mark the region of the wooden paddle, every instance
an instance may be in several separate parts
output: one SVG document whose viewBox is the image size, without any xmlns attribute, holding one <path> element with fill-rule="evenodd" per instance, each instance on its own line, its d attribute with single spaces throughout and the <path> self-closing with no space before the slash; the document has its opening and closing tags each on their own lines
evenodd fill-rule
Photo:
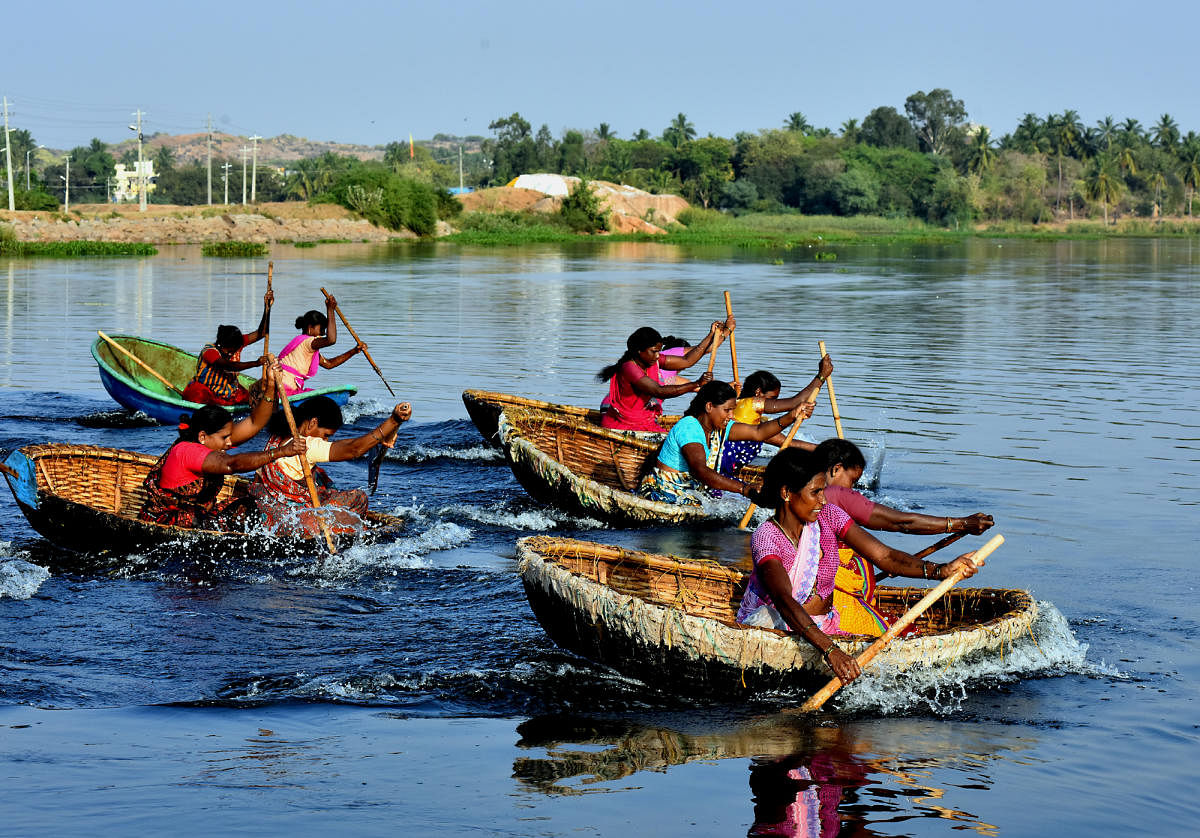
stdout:
<svg viewBox="0 0 1200 838">
<path fill-rule="evenodd" d="M 915 554 L 913 554 L 914 558 L 923 559 L 932 554 L 955 542 L 968 534 L 965 530 L 943 538 L 937 542 Z"/>
<path fill-rule="evenodd" d="M 716 355 L 719 346 L 723 339 L 723 335 L 719 332 L 714 339 L 712 347 L 710 351 L 710 358 L 707 371 L 710 374 L 714 371 Z"/>
<path fill-rule="evenodd" d="M 741 384 L 739 379 L 735 337 L 731 330 L 729 337 L 731 345 L 731 351 L 733 371 L 733 379 L 731 383 L 736 393 L 740 396 L 740 390 Z M 727 289 L 724 293 L 724 298 L 727 314 L 727 318 L 732 318 L 732 311 L 730 293 Z"/>
<path fill-rule="evenodd" d="M 873 659 L 885 649 L 898 635 L 962 579 L 962 571 L 957 571 L 933 589 L 893 624 L 883 636 L 879 638 L 856 658 L 860 668 L 865 669 Z M 815 694 L 799 708 L 801 712 L 810 712 L 818 709 L 844 685 L 841 679 L 835 676 L 827 685 Z M 1005 541 L 1003 535 L 996 535 L 974 554 L 971 561 L 978 566 L 996 549 Z"/>
<path fill-rule="evenodd" d="M 266 328 L 263 335 L 264 346 L 263 347 L 263 377 L 266 378 L 267 368 L 270 362 L 265 358 L 269 351 L 269 313 L 266 319 Z M 268 261 L 268 275 L 267 292 L 270 293 L 272 289 L 273 269 L 273 261 Z"/>
<path fill-rule="evenodd" d="M 311 505 L 314 510 L 319 510 L 321 505 L 315 484 L 312 475 L 311 467 L 306 456 L 300 454 L 299 458 L 310 497 Z M 299 434 L 284 386 L 281 381 L 277 381 L 277 391 L 286 420 L 293 439 L 298 439 Z M 319 522 L 330 554 L 336 554 L 336 549 L 326 521 L 318 514 Z"/>
<path fill-rule="evenodd" d="M 119 352 L 131 359 L 137 364 L 167 387 L 176 393 L 182 395 L 182 391 L 171 383 L 164 377 L 135 355 L 103 332 L 98 330 L 97 333 L 106 343 Z"/>
<path fill-rule="evenodd" d="M 828 393 L 831 405 L 832 414 L 834 419 L 837 433 L 839 439 L 845 439 L 840 416 L 830 375 L 830 379 L 827 379 L 828 387 Z M 827 355 L 824 340 L 818 342 L 822 360 Z"/>
<path fill-rule="evenodd" d="M 785 438 L 784 442 L 780 449 L 781 450 L 788 447 L 799 429 L 804 419 L 803 417 L 799 417 L 792 426 Z M 752 501 L 739 524 L 739 529 L 745 530 L 757 507 Z M 820 384 L 818 387 L 809 403 L 815 403 L 816 397 L 819 392 Z"/>
<path fill-rule="evenodd" d="M 397 397 L 385 378 L 381 370 L 368 351 L 364 349 L 364 355 L 383 382 L 393 397 Z M 335 312 L 357 343 L 363 343 L 353 328 L 346 319 L 339 306 L 335 306 Z M 328 300 L 332 295 L 323 287 L 319 288 Z"/>
</svg>

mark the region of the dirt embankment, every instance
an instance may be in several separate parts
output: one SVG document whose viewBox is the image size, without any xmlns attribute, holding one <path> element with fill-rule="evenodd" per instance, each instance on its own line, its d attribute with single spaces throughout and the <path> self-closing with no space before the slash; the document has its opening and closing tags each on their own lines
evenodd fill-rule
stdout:
<svg viewBox="0 0 1200 838">
<path fill-rule="evenodd" d="M 399 232 L 377 227 L 337 205 L 311 205 L 301 202 L 281 202 L 252 205 L 190 207 L 165 205 L 150 205 L 145 213 L 139 212 L 137 205 L 85 204 L 77 207 L 68 215 L 50 212 L 0 212 L 0 223 L 9 225 L 21 241 L 77 241 L 81 240 L 167 244 L 245 241 L 266 243 L 295 241 L 341 240 L 374 242 L 415 236 L 407 231 Z"/>
<path fill-rule="evenodd" d="M 689 207 L 688 202 L 679 196 L 653 194 L 630 187 L 603 181 L 591 181 L 590 186 L 601 200 L 601 204 L 610 214 L 611 231 L 617 233 L 664 233 L 667 226 L 676 223 L 678 214 Z M 508 211 L 559 212 L 562 199 L 536 190 L 513 187 L 496 187 L 459 196 L 466 211 L 490 212 Z M 579 182 L 575 177 L 564 180 Z"/>
</svg>

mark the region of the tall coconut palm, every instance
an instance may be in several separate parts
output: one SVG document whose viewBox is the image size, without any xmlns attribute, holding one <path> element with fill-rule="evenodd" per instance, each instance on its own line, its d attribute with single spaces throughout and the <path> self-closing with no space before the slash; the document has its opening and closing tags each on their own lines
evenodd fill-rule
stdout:
<svg viewBox="0 0 1200 838">
<path fill-rule="evenodd" d="M 1192 151 L 1188 158 L 1183 161 L 1181 176 L 1187 193 L 1188 209 L 1188 215 L 1192 217 L 1193 199 L 1196 191 L 1200 184 L 1200 149 Z"/>
<path fill-rule="evenodd" d="M 1119 176 L 1113 169 L 1110 159 L 1097 159 L 1095 167 L 1086 182 L 1087 195 L 1089 199 L 1102 201 L 1104 213 L 1104 224 L 1108 227 L 1108 205 L 1119 200 L 1123 189 L 1123 185 Z"/>
<path fill-rule="evenodd" d="M 1118 153 L 1118 163 L 1121 170 L 1126 171 L 1130 174 L 1137 175 L 1137 167 L 1132 148 L 1126 145 L 1121 148 Z"/>
<path fill-rule="evenodd" d="M 1173 150 L 1179 141 L 1180 132 L 1177 124 L 1170 114 L 1164 113 L 1151 131 L 1155 144 L 1160 148 L 1166 150 Z"/>
<path fill-rule="evenodd" d="M 859 135 L 859 120 L 851 118 L 843 122 L 841 128 L 842 137 L 851 143 L 857 143 Z"/>
<path fill-rule="evenodd" d="M 1012 135 L 1012 147 L 1016 150 L 1029 154 L 1043 150 L 1042 143 L 1044 136 L 1044 123 L 1036 114 L 1026 113 Z"/>
<path fill-rule="evenodd" d="M 969 169 L 980 175 L 989 169 L 995 158 L 995 153 L 989 128 L 981 126 L 972 137 L 969 146 Z"/>
<path fill-rule="evenodd" d="M 680 112 L 672 121 L 668 128 L 663 131 L 662 139 L 678 149 L 684 142 L 693 139 L 696 135 L 695 126 L 688 120 L 685 114 Z"/>
<path fill-rule="evenodd" d="M 786 130 L 807 134 L 812 131 L 812 126 L 802 112 L 797 111 L 788 115 L 784 122 Z"/>
<path fill-rule="evenodd" d="M 1145 133 L 1140 123 L 1137 119 L 1127 118 L 1120 123 L 1120 132 L 1122 141 L 1128 144 L 1135 144 L 1145 139 Z"/>
<path fill-rule="evenodd" d="M 1117 124 L 1112 116 L 1108 115 L 1101 120 L 1098 120 L 1096 125 L 1097 135 L 1100 142 L 1106 150 L 1110 148 L 1117 134 Z"/>
<path fill-rule="evenodd" d="M 1154 201 L 1154 205 L 1155 215 L 1162 215 L 1161 200 L 1161 195 L 1166 186 L 1166 179 L 1162 171 L 1157 171 L 1150 177 L 1150 184 L 1154 189 L 1155 196 Z"/>
<path fill-rule="evenodd" d="M 1046 133 L 1050 143 L 1050 149 L 1056 158 L 1058 165 L 1058 191 L 1056 199 L 1056 212 L 1060 211 L 1063 186 L 1063 160 L 1073 152 L 1078 139 L 1077 125 L 1078 119 L 1074 111 L 1067 111 L 1060 115 L 1051 114 L 1046 119 Z"/>
</svg>

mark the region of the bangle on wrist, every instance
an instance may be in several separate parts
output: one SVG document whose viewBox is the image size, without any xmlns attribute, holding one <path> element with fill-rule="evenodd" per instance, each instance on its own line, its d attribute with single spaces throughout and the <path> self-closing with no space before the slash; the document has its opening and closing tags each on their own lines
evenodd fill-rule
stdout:
<svg viewBox="0 0 1200 838">
<path fill-rule="evenodd" d="M 921 567 L 923 579 L 929 580 L 928 569 L 928 564 L 925 560 L 921 560 Z"/>
<path fill-rule="evenodd" d="M 821 654 L 822 658 L 828 663 L 829 661 L 829 656 L 834 650 L 838 648 L 836 644 L 831 642 L 830 646 L 823 650 Z"/>
<path fill-rule="evenodd" d="M 949 533 L 951 532 L 951 523 L 952 519 L 948 516 L 946 519 L 946 532 Z"/>
</svg>

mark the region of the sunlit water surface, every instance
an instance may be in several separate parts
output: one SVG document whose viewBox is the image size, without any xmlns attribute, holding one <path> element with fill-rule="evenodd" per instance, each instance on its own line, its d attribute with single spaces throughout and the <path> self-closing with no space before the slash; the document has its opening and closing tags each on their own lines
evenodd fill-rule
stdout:
<svg viewBox="0 0 1200 838">
<path fill-rule="evenodd" d="M 82 563 L 39 539 L 12 502 L 0 504 L 0 805 L 5 834 L 318 833 L 349 826 L 361 834 L 744 834 L 751 829 L 813 836 L 845 830 L 884 835 L 1037 834 L 1061 824 L 1080 833 L 1193 834 L 1198 760 L 1196 550 L 1200 493 L 1198 244 L 1187 241 L 1031 243 L 989 241 L 950 247 L 854 247 L 820 263 L 804 252 L 758 254 L 625 245 L 484 250 L 356 245 L 275 251 L 273 347 L 295 334 L 290 322 L 331 290 L 414 417 L 386 462 L 374 505 L 410 518 L 402 538 L 324 560 L 218 563 L 136 556 Z M 466 418 L 459 392 L 478 387 L 585 405 L 600 400 L 594 372 L 620 354 L 626 334 L 646 323 L 696 341 L 722 312 L 724 289 L 733 292 L 740 372 L 770 368 L 791 388 L 811 378 L 824 339 L 837 365 L 834 381 L 845 431 L 868 451 L 878 500 L 937 514 L 991 511 L 1008 542 L 989 562 L 978 583 L 1030 589 L 1046 613 L 1037 636 L 1005 658 L 908 680 L 883 672 L 854 686 L 817 721 L 780 713 L 788 697 L 750 697 L 737 706 L 625 679 L 556 649 L 530 614 L 513 563 L 515 538 L 538 531 L 734 561 L 745 555 L 747 537 L 734 531 L 614 531 L 533 504 Z M 0 448 L 63 440 L 160 453 L 174 431 L 123 416 L 101 388 L 88 349 L 96 330 L 148 336 L 197 351 L 220 323 L 257 324 L 266 262 L 203 259 L 195 248 L 166 248 L 155 258 L 0 263 Z M 365 361 L 359 358 L 319 379 L 356 383 L 347 430 L 372 429 L 393 401 Z M 802 430 L 813 441 L 834 434 L 827 402 Z M 330 469 L 342 484 L 363 485 L 364 466 L 344 463 Z M 915 550 L 930 540 L 889 535 L 888 542 Z"/>
</svg>

